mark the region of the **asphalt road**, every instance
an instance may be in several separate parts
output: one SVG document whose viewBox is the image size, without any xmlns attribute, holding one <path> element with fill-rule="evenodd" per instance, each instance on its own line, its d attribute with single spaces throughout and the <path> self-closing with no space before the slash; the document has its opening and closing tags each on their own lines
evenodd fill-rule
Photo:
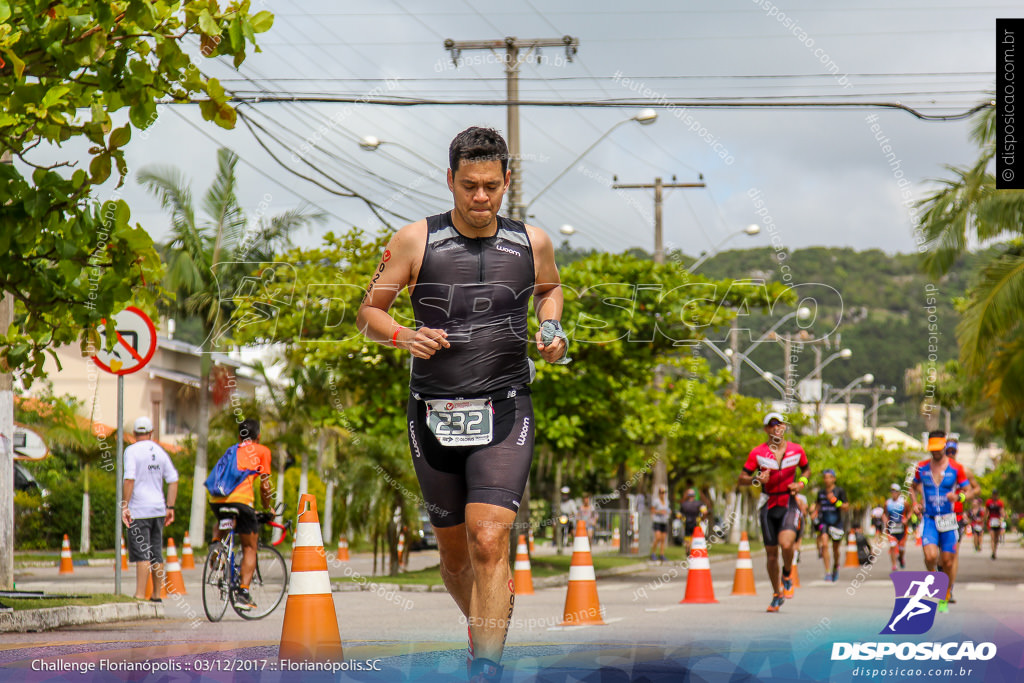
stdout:
<svg viewBox="0 0 1024 683">
<path fill-rule="evenodd" d="M 894 598 L 887 555 L 869 570 L 843 568 L 837 584 L 823 582 L 823 570 L 811 547 L 800 564 L 801 586 L 777 615 L 764 612 L 771 595 L 762 556 L 753 559 L 758 596 L 730 596 L 735 563 L 729 558 L 711 564 L 716 604 L 679 604 L 686 587 L 686 572 L 677 565 L 652 565 L 639 573 L 597 581 L 606 626 L 561 627 L 566 588 L 539 589 L 533 596 L 518 596 L 505 656 L 506 681 L 650 680 L 862 680 L 853 669 L 864 662 L 829 661 L 833 643 L 892 639 L 878 635 L 893 610 Z M 189 594 L 165 601 L 167 619 L 69 628 L 47 633 L 5 634 L 0 642 L 0 680 L 85 680 L 89 678 L 52 678 L 56 674 L 32 671 L 34 660 L 160 662 L 181 667 L 181 680 L 198 679 L 197 667 L 222 668 L 215 680 L 313 680 L 309 674 L 274 672 L 284 613 L 283 607 L 260 622 L 246 622 L 230 611 L 221 623 L 209 623 L 204 617 L 199 590 L 199 570 L 184 573 Z M 335 593 L 333 599 L 348 662 L 368 660 L 379 672 L 342 672 L 333 681 L 464 680 L 466 626 L 452 600 L 446 593 L 396 592 L 384 585 L 377 591 Z M 968 544 L 962 556 L 954 603 L 947 614 L 938 614 L 931 631 L 913 641 L 992 641 L 1019 668 L 1024 639 L 1024 552 L 1015 536 L 1000 549 L 1000 560 L 990 560 L 988 542 L 980 555 Z M 20 587 L 84 589 L 105 580 L 110 591 L 110 568 L 77 568 L 72 579 L 57 578 L 55 569 L 36 570 L 21 576 Z M 980 662 L 957 680 L 998 680 L 994 662 Z M 921 548 L 908 548 L 908 570 L 924 570 Z M 94 680 L 143 680 L 145 675 L 90 673 Z M 414 566 L 436 563 L 436 553 L 416 553 Z M 265 667 L 260 674 L 227 673 L 225 667 Z M 355 557 L 351 565 L 369 574 L 367 558 Z M 889 678 L 875 675 L 876 680 L 912 680 L 916 676 Z"/>
</svg>

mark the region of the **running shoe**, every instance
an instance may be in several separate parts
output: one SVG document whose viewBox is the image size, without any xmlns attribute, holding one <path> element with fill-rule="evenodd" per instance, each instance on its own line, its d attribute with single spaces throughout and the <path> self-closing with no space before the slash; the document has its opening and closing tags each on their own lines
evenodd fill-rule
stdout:
<svg viewBox="0 0 1024 683">
<path fill-rule="evenodd" d="M 784 598 L 789 599 L 794 598 L 794 592 L 793 583 L 791 579 L 787 578 L 783 578 L 782 581 L 783 590 L 783 594 Z"/>
<path fill-rule="evenodd" d="M 824 576 L 824 580 L 827 584 L 832 582 L 832 577 L 831 573 L 826 573 Z"/>
<path fill-rule="evenodd" d="M 832 582 L 838 582 L 838 568 L 837 568 L 833 570 L 832 575 Z"/>
<path fill-rule="evenodd" d="M 766 611 L 772 613 L 778 612 L 780 608 L 785 601 L 783 596 L 778 593 L 774 593 L 773 598 L 769 606 Z"/>
<path fill-rule="evenodd" d="M 656 560 L 656 556 L 653 552 L 650 556 L 650 560 L 648 561 L 654 562 L 658 560 Z"/>
<path fill-rule="evenodd" d="M 470 669 L 471 675 L 468 683 L 494 683 L 500 681 L 502 675 L 503 667 L 492 661 L 483 658 L 479 658 L 472 661 Z"/>
<path fill-rule="evenodd" d="M 244 610 L 251 610 L 256 608 L 256 604 L 250 595 L 247 589 L 237 588 L 235 591 L 234 603 L 237 608 Z"/>
<path fill-rule="evenodd" d="M 659 561 L 663 563 L 664 562 L 667 560 L 666 556 L 662 555 L 659 555 Z"/>
<path fill-rule="evenodd" d="M 938 607 L 937 611 L 941 613 L 948 613 L 948 600 L 940 600 L 938 603 Z"/>
<path fill-rule="evenodd" d="M 905 561 L 903 557 L 900 557 L 899 562 L 900 569 L 905 569 Z"/>
</svg>

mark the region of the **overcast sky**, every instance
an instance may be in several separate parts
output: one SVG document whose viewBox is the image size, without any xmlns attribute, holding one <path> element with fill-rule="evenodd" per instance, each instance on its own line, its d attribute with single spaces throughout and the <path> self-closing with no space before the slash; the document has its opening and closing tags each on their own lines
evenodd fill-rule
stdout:
<svg viewBox="0 0 1024 683">
<path fill-rule="evenodd" d="M 239 72 L 206 59 L 203 70 L 223 78 L 228 89 L 401 98 L 503 99 L 505 67 L 488 52 L 464 52 L 467 64 L 455 69 L 442 45 L 444 39 L 554 38 L 567 34 L 579 38 L 579 52 L 570 64 L 559 48 L 548 48 L 522 66 L 521 96 L 525 99 L 613 100 L 642 97 L 644 88 L 672 100 L 901 102 L 931 115 L 962 112 L 984 100 L 994 81 L 994 18 L 1019 14 L 1019 3 L 899 2 L 897 8 L 846 2 L 781 2 L 776 9 L 766 0 L 695 2 L 530 1 L 510 3 L 499 13 L 468 1 L 344 3 L 267 1 L 261 5 L 278 16 L 272 31 L 260 36 L 263 53 L 250 55 Z M 966 122 L 922 121 L 903 111 L 875 109 L 663 109 L 653 125 L 622 124 L 530 207 L 531 220 L 557 238 L 562 224 L 575 226 L 574 245 L 619 251 L 632 246 L 653 248 L 652 192 L 610 190 L 611 176 L 628 183 L 651 183 L 656 176 L 690 183 L 703 173 L 707 188 L 669 191 L 664 206 L 666 243 L 695 255 L 751 223 L 762 223 L 750 195 L 757 189 L 785 247 L 840 246 L 908 253 L 914 248 L 909 212 L 901 202 L 898 174 L 909 180 L 916 197 L 924 194 L 946 164 L 966 164 L 975 157 Z M 429 159 L 444 168 L 450 138 L 470 124 L 506 129 L 505 107 L 263 103 L 244 109 L 284 144 L 265 139 L 278 156 L 303 173 L 316 174 L 291 155 L 300 153 L 323 173 L 411 220 L 450 208 L 443 176 L 426 163 Z M 196 106 L 168 107 L 144 137 L 136 133 L 127 153 L 132 170 L 154 163 L 176 165 L 192 178 L 197 194 L 212 180 L 217 144 L 231 146 L 240 156 L 241 198 L 248 211 L 282 212 L 306 200 L 331 214 L 329 224 L 298 236 L 299 243 L 314 244 L 325 230 L 343 231 L 353 224 L 375 231 L 382 225 L 359 199 L 338 197 L 287 172 L 264 151 L 242 123 L 229 133 L 201 120 Z M 528 201 L 610 127 L 636 114 L 637 109 L 522 107 L 523 180 Z M 123 194 L 134 209 L 134 216 L 158 240 L 166 236 L 168 218 L 132 178 Z M 897 163 L 888 161 L 866 118 L 874 113 Z M 395 143 L 367 153 L 355 143 L 364 134 Z M 733 238 L 731 247 L 767 245 L 770 235 Z M 306 150 L 300 147 L 324 123 L 330 128 Z M 640 83 L 635 93 L 620 78 Z"/>
</svg>

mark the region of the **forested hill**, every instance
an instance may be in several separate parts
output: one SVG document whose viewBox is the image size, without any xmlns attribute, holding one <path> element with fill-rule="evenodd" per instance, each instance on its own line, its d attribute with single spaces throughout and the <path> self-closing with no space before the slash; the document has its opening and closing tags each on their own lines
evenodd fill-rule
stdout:
<svg viewBox="0 0 1024 683">
<path fill-rule="evenodd" d="M 812 330 L 819 335 L 836 328 L 832 338 L 836 343 L 827 353 L 845 346 L 853 351 L 852 358 L 833 361 L 823 372 L 824 381 L 839 388 L 867 372 L 875 375 L 875 384 L 895 387 L 898 404 L 882 409 L 882 421 L 907 419 L 911 430 L 923 425 L 917 418 L 917 401 L 906 396 L 903 377 L 907 369 L 929 360 L 929 315 L 934 314 L 933 324 L 937 335 L 937 365 L 958 356 L 955 331 L 959 318 L 953 301 L 964 294 L 977 256 L 965 258 L 946 276 L 936 280 L 921 271 L 919 254 L 887 254 L 880 250 L 857 251 L 849 248 L 814 247 L 778 253 L 771 247 L 724 251 L 703 263 L 697 272 L 712 279 L 758 279 L 795 284 L 820 283 L 833 287 L 840 295 L 822 303 Z M 779 344 L 765 343 L 749 355 L 762 368 L 782 376 L 785 357 Z M 778 398 L 778 394 L 748 367 L 741 372 L 741 392 L 750 395 Z M 587 253 L 562 245 L 557 254 L 560 264 L 575 261 Z M 813 368 L 813 355 L 807 351 L 801 358 L 797 376 L 807 374 Z M 670 263 L 692 264 L 697 257 L 672 253 L 665 258 Z M 935 298 L 934 310 L 927 308 L 929 295 Z M 630 254 L 644 256 L 644 251 L 633 249 Z M 765 331 L 771 324 L 770 318 L 764 318 Z"/>
</svg>

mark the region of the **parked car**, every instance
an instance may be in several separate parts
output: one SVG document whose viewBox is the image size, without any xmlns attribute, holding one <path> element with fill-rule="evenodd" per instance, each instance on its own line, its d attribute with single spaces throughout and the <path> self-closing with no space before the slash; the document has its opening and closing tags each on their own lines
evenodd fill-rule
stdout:
<svg viewBox="0 0 1024 683">
<path fill-rule="evenodd" d="M 410 550 L 437 549 L 437 540 L 427 512 L 421 509 L 418 516 L 419 524 L 419 528 L 412 531 L 410 542 Z"/>
</svg>

